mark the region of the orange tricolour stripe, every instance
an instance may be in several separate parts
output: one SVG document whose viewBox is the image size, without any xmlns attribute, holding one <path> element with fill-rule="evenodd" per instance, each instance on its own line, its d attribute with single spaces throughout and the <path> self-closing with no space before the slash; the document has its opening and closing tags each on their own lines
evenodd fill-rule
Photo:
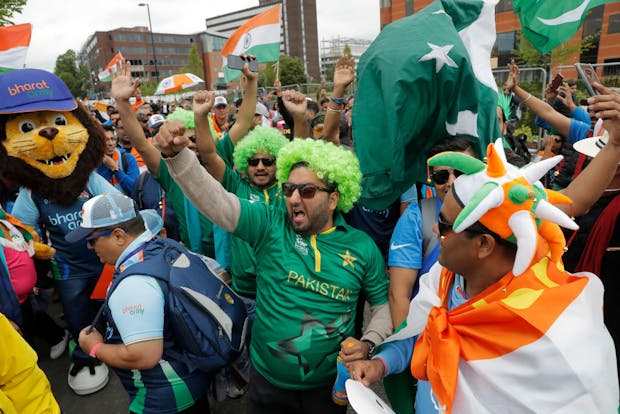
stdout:
<svg viewBox="0 0 620 414">
<path fill-rule="evenodd" d="M 257 27 L 272 24 L 277 24 L 280 22 L 281 8 L 280 4 L 250 19 L 241 26 L 231 35 L 221 51 L 221 55 L 226 56 L 234 51 L 235 47 L 239 42 L 245 33 Z"/>
<path fill-rule="evenodd" d="M 20 25 L 0 27 L 0 51 L 4 51 L 18 47 L 28 47 L 31 39 L 31 29 L 32 27 L 30 23 L 20 24 Z"/>
</svg>

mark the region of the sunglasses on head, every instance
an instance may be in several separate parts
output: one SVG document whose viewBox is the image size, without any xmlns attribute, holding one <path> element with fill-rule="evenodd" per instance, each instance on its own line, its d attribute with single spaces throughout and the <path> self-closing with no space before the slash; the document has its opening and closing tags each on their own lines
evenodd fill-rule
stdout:
<svg viewBox="0 0 620 414">
<path fill-rule="evenodd" d="M 433 182 L 436 184 L 442 185 L 447 183 L 450 177 L 450 174 L 453 174 L 455 178 L 458 177 L 463 174 L 462 172 L 457 170 L 451 169 L 446 169 L 444 170 L 437 170 L 433 171 L 432 176 Z"/>
<path fill-rule="evenodd" d="M 286 198 L 287 197 L 291 197 L 296 190 L 298 190 L 301 197 L 306 199 L 310 199 L 314 197 L 317 191 L 322 191 L 330 193 L 335 191 L 334 189 L 323 187 L 318 186 L 312 183 L 296 184 L 286 182 L 282 184 L 282 190 Z"/>
<path fill-rule="evenodd" d="M 250 166 L 254 167 L 258 166 L 259 162 L 262 162 L 263 166 L 268 167 L 273 166 L 275 162 L 275 158 L 269 158 L 253 157 L 248 159 L 247 164 Z"/>
</svg>

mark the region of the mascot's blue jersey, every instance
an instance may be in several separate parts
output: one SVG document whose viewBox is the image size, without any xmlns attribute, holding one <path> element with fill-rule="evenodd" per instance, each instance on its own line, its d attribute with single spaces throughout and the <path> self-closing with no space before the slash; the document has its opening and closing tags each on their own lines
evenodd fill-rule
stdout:
<svg viewBox="0 0 620 414">
<path fill-rule="evenodd" d="M 85 240 L 74 243 L 68 243 L 63 236 L 80 225 L 81 219 L 82 205 L 90 198 L 105 193 L 118 193 L 120 192 L 94 171 L 89 177 L 87 187 L 73 203 L 65 205 L 49 201 L 25 188 L 21 188 L 13 209 L 12 214 L 25 224 L 32 226 L 43 225 L 49 233 L 52 245 L 57 251 L 55 258 L 60 272 L 59 278 L 63 279 L 89 277 L 100 274 L 103 266 L 94 251 L 87 249 Z"/>
</svg>

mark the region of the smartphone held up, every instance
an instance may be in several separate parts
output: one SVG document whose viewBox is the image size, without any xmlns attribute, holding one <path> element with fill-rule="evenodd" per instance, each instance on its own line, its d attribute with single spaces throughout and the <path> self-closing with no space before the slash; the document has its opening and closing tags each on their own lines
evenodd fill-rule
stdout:
<svg viewBox="0 0 620 414">
<path fill-rule="evenodd" d="M 579 63 L 575 63 L 575 67 L 577 71 L 580 78 L 583 82 L 591 97 L 600 93 L 594 89 L 592 85 L 595 82 L 603 85 L 599 78 L 594 68 L 591 64 Z"/>
<path fill-rule="evenodd" d="M 229 69 L 233 69 L 242 70 L 245 63 L 248 63 L 248 67 L 250 71 L 254 72 L 258 72 L 258 62 L 255 57 L 235 55 L 227 55 L 227 65 Z"/>
</svg>

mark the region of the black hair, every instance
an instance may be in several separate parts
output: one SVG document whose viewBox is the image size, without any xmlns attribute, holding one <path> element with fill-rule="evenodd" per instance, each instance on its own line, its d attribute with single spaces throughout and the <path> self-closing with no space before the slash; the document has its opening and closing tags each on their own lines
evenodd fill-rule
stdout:
<svg viewBox="0 0 620 414">
<path fill-rule="evenodd" d="M 467 137 L 463 136 L 450 136 L 444 138 L 436 143 L 435 145 L 428 150 L 427 155 L 427 159 L 442 152 L 451 151 L 458 152 L 462 152 L 469 151 L 476 154 L 476 151 L 471 140 Z"/>
<path fill-rule="evenodd" d="M 318 113 L 320 112 L 320 108 L 318 104 L 314 101 L 308 101 L 307 104 L 307 110 L 312 111 L 316 112 L 314 113 Z"/>
</svg>

